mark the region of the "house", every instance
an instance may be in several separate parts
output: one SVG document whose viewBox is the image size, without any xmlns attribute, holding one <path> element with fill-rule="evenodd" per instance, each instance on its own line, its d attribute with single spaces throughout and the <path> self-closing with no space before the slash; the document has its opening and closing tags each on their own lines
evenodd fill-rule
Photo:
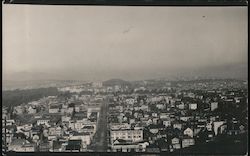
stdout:
<svg viewBox="0 0 250 156">
<path fill-rule="evenodd" d="M 133 105 L 135 103 L 135 99 L 131 98 L 129 98 L 125 100 L 127 104 Z"/>
<path fill-rule="evenodd" d="M 49 113 L 59 113 L 60 109 L 60 106 L 58 105 L 51 105 L 49 109 Z"/>
<path fill-rule="evenodd" d="M 152 118 L 153 124 L 158 124 L 158 122 L 159 118 L 157 116 L 156 118 Z"/>
<path fill-rule="evenodd" d="M 164 130 L 166 128 L 164 127 L 166 126 L 162 125 L 157 124 L 159 125 L 152 124 L 150 125 L 149 126 L 149 131 L 154 134 L 158 133 L 160 130 Z"/>
<path fill-rule="evenodd" d="M 59 126 L 55 127 L 50 127 L 49 130 L 49 135 L 62 136 L 62 128 Z"/>
<path fill-rule="evenodd" d="M 182 129 L 182 124 L 178 122 L 174 122 L 173 125 L 174 130 L 176 128 L 180 130 Z"/>
<path fill-rule="evenodd" d="M 76 105 L 75 108 L 75 112 L 80 112 L 81 110 L 81 105 Z"/>
<path fill-rule="evenodd" d="M 35 126 L 37 127 L 32 127 L 30 132 L 30 136 L 32 139 L 34 135 L 36 135 L 40 136 L 40 133 L 42 133 L 41 128 L 41 127 Z"/>
<path fill-rule="evenodd" d="M 207 141 L 211 141 L 215 138 L 213 138 L 214 136 L 214 132 L 212 131 L 208 131 L 207 134 L 208 135 L 207 138 L 208 138 Z"/>
<path fill-rule="evenodd" d="M 170 115 L 169 113 L 160 113 L 160 119 L 168 119 Z"/>
<path fill-rule="evenodd" d="M 96 126 L 94 125 L 84 125 L 82 129 L 80 130 L 83 132 L 93 134 L 96 132 Z"/>
<path fill-rule="evenodd" d="M 181 148 L 180 139 L 176 137 L 175 137 L 171 139 L 171 142 L 173 149 L 180 149 Z"/>
<path fill-rule="evenodd" d="M 190 119 L 192 118 L 189 116 L 180 116 L 180 120 L 186 122 Z"/>
<path fill-rule="evenodd" d="M 68 109 L 68 104 L 67 103 L 63 103 L 62 106 L 63 109 Z"/>
<path fill-rule="evenodd" d="M 193 131 L 194 136 L 197 136 L 202 129 L 203 128 L 195 127 L 194 126 Z"/>
<path fill-rule="evenodd" d="M 153 117 L 158 117 L 158 114 L 154 112 L 150 115 Z"/>
<path fill-rule="evenodd" d="M 197 108 L 197 103 L 190 103 L 189 105 L 189 109 L 192 110 L 196 110 Z"/>
<path fill-rule="evenodd" d="M 135 119 L 134 118 L 130 118 L 129 120 L 129 124 L 131 124 L 135 123 Z"/>
<path fill-rule="evenodd" d="M 14 112 L 19 115 L 23 114 L 24 112 L 24 107 L 22 106 L 17 106 L 14 108 Z"/>
<path fill-rule="evenodd" d="M 165 106 L 164 104 L 156 104 L 156 106 L 157 108 L 162 110 L 163 108 L 164 110 Z"/>
<path fill-rule="evenodd" d="M 214 122 L 213 123 L 213 130 L 216 136 L 219 132 L 218 131 L 220 126 L 221 126 L 226 122 L 222 121 L 216 121 Z"/>
<path fill-rule="evenodd" d="M 75 104 L 74 103 L 70 103 L 68 106 L 68 110 L 67 108 L 66 113 L 71 114 L 74 112 L 75 108 Z"/>
<path fill-rule="evenodd" d="M 37 111 L 35 106 L 29 106 L 27 110 L 28 114 L 35 114 Z"/>
<path fill-rule="evenodd" d="M 61 116 L 61 121 L 64 122 L 69 122 L 71 120 L 71 116 Z"/>
<path fill-rule="evenodd" d="M 193 138 L 194 134 L 193 130 L 190 128 L 186 128 L 183 132 L 183 134 L 189 136 Z"/>
<path fill-rule="evenodd" d="M 31 136 L 30 132 L 31 128 L 29 129 L 21 129 L 16 132 L 20 132 L 24 134 L 27 138 Z"/>
<path fill-rule="evenodd" d="M 39 135 L 36 134 L 32 136 L 32 138 L 33 142 L 37 143 L 40 139 Z"/>
<path fill-rule="evenodd" d="M 14 136 L 14 130 L 15 132 L 14 127 L 14 125 L 9 126 L 11 125 L 7 126 L 6 127 L 6 142 L 7 144 L 11 143 Z M 3 128 L 2 130 L 4 130 Z"/>
<path fill-rule="evenodd" d="M 76 122 L 73 122 L 74 126 L 72 126 L 74 127 L 68 126 L 74 130 L 79 131 L 82 129 L 84 122 L 78 122 L 80 121 Z"/>
<path fill-rule="evenodd" d="M 166 119 L 164 120 L 163 121 L 163 126 L 164 124 L 166 128 L 167 127 L 171 126 L 171 120 L 170 119 Z"/>
<path fill-rule="evenodd" d="M 16 132 L 25 130 L 29 130 L 34 126 L 32 124 L 27 124 L 20 126 L 16 126 L 17 130 L 18 131 Z"/>
<path fill-rule="evenodd" d="M 125 152 L 129 152 L 133 151 L 140 152 L 138 151 L 143 152 L 147 149 L 145 148 L 150 144 L 146 142 L 134 142 L 126 140 L 120 139 L 115 139 L 112 144 L 111 146 L 111 150 L 114 152 L 119 152 L 117 151 Z"/>
<path fill-rule="evenodd" d="M 198 119 L 197 128 L 205 128 L 206 126 L 206 121 L 200 121 L 202 120 L 199 121 Z"/>
<path fill-rule="evenodd" d="M 228 125 L 224 124 L 220 126 L 218 130 L 218 133 L 223 134 L 225 131 L 226 133 L 227 126 Z"/>
<path fill-rule="evenodd" d="M 206 125 L 206 127 L 208 131 L 212 131 L 213 129 L 212 130 L 213 124 L 212 122 L 208 122 Z"/>
<path fill-rule="evenodd" d="M 87 116 L 87 112 L 86 111 L 84 112 L 75 112 L 73 118 L 72 116 L 72 120 L 75 120 L 77 122 L 83 122 L 87 121 L 88 117 Z"/>
<path fill-rule="evenodd" d="M 111 130 L 110 132 L 110 136 L 111 142 L 112 142 L 117 139 L 121 139 L 130 141 L 135 142 L 139 142 L 143 140 L 143 130 L 141 129 L 120 129 L 116 130 Z"/>
<path fill-rule="evenodd" d="M 193 138 L 189 136 L 185 136 L 183 137 L 181 143 L 182 141 L 182 148 L 188 147 L 194 145 L 195 145 L 195 141 L 194 138 Z"/>
<path fill-rule="evenodd" d="M 15 120 L 9 119 L 8 121 L 7 119 L 5 124 L 5 121 L 5 120 L 2 121 L 2 125 L 6 124 L 7 127 L 8 126 L 14 125 L 15 124 Z"/>
<path fill-rule="evenodd" d="M 184 103 L 182 101 L 181 103 L 177 105 L 176 104 L 177 108 L 182 109 L 186 108 L 185 107 Z"/>
<path fill-rule="evenodd" d="M 144 114 L 144 118 L 149 118 L 150 117 L 149 114 L 145 113 Z"/>
<path fill-rule="evenodd" d="M 149 109 L 148 105 L 142 105 L 138 108 L 143 111 L 148 111 Z"/>
<path fill-rule="evenodd" d="M 41 142 L 38 147 L 38 151 L 41 152 L 48 152 L 50 148 L 50 146 L 49 142 Z"/>
<path fill-rule="evenodd" d="M 85 145 L 85 146 L 90 144 L 91 142 L 91 134 L 86 132 L 79 133 L 79 132 L 74 131 L 74 133 L 73 131 L 71 135 L 70 133 L 70 140 L 81 140 L 81 143 Z"/>
<path fill-rule="evenodd" d="M 49 131 L 46 127 L 45 129 L 44 127 L 43 132 L 44 137 L 48 137 L 49 133 Z"/>
<path fill-rule="evenodd" d="M 147 125 L 149 125 L 153 124 L 153 120 L 149 118 L 147 122 Z"/>
<path fill-rule="evenodd" d="M 218 102 L 212 102 L 211 101 L 210 106 L 211 111 L 213 111 L 218 108 Z"/>
<path fill-rule="evenodd" d="M 111 124 L 110 125 L 110 129 L 113 130 L 126 129 L 130 129 L 131 128 L 131 124 L 125 123 L 113 123 Z"/>
<path fill-rule="evenodd" d="M 241 134 L 244 133 L 245 133 L 245 126 L 244 125 L 240 125 L 239 128 Z"/>
<path fill-rule="evenodd" d="M 71 120 L 68 122 L 68 128 L 73 129 L 71 130 L 75 130 L 75 125 L 77 123 Z M 81 123 L 80 122 L 80 124 L 81 124 Z"/>
<path fill-rule="evenodd" d="M 54 141 L 58 138 L 57 137 L 56 135 L 48 135 L 48 141 Z"/>
<path fill-rule="evenodd" d="M 239 127 L 241 126 L 239 124 L 229 123 L 228 122 L 226 131 L 228 135 L 236 135 L 240 134 L 241 131 Z"/>
<path fill-rule="evenodd" d="M 42 118 L 37 120 L 37 125 L 45 125 L 49 127 L 50 126 L 49 121 L 50 123 L 50 119 L 46 118 Z"/>
</svg>

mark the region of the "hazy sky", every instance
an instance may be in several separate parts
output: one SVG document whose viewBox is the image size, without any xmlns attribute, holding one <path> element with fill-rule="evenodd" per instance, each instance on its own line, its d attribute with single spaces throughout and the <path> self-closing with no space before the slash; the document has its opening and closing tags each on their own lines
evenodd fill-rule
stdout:
<svg viewBox="0 0 250 156">
<path fill-rule="evenodd" d="M 45 77 L 51 77 L 63 79 L 85 79 L 83 80 L 96 79 L 101 80 L 111 78 L 138 79 L 155 78 L 162 77 L 173 74 L 201 74 L 226 77 L 230 76 L 243 77 L 247 75 L 247 7 L 118 7 L 96 6 L 53 6 L 3 5 L 3 73 L 5 78 L 14 73 L 39 73 Z"/>
</svg>

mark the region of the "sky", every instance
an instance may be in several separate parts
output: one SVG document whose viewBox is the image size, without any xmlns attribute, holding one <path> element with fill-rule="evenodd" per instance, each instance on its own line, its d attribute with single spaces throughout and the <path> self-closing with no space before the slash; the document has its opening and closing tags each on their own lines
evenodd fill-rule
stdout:
<svg viewBox="0 0 250 156">
<path fill-rule="evenodd" d="M 17 5 L 3 5 L 3 79 L 64 79 L 87 80 L 103 80 L 113 78 L 121 78 L 127 80 L 133 80 L 168 77 L 173 75 L 186 76 L 212 76 L 226 78 L 247 78 L 248 47 L 247 44 L 248 39 L 247 26 L 247 7 L 161 7 L 95 6 L 61 6 Z"/>
</svg>

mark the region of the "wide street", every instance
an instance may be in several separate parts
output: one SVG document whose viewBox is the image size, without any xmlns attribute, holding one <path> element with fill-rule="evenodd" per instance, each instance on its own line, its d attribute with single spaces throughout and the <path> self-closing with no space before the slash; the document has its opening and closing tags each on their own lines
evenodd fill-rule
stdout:
<svg viewBox="0 0 250 156">
<path fill-rule="evenodd" d="M 102 105 L 101 108 L 98 121 L 97 129 L 96 134 L 95 134 L 91 144 L 88 146 L 88 150 L 90 150 L 96 152 L 106 152 L 107 150 L 107 144 L 108 146 L 107 139 L 107 119 L 106 121 L 107 115 L 107 102 L 104 100 Z"/>
</svg>

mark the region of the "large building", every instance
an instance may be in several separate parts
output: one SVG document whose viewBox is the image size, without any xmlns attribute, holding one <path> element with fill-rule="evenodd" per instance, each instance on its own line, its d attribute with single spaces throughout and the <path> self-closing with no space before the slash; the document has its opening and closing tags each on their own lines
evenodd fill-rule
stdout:
<svg viewBox="0 0 250 156">
<path fill-rule="evenodd" d="M 112 145 L 114 141 L 118 139 L 120 139 L 134 142 L 138 142 L 143 141 L 143 130 L 141 129 L 121 129 L 117 130 L 111 130 L 110 133 L 111 139 L 111 143 Z"/>
</svg>

